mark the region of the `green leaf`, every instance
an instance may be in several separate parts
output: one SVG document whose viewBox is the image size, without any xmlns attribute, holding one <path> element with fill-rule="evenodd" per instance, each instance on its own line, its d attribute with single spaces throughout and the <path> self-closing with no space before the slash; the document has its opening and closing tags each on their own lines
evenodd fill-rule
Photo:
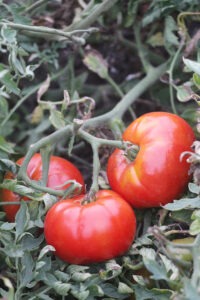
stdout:
<svg viewBox="0 0 200 300">
<path fill-rule="evenodd" d="M 0 149 L 5 152 L 9 154 L 13 154 L 15 153 L 13 149 L 14 148 L 14 144 L 7 142 L 3 136 L 0 136 Z"/>
<path fill-rule="evenodd" d="M 139 252 L 143 259 L 144 264 L 148 271 L 149 271 L 153 274 L 152 275 L 151 277 L 156 280 L 168 280 L 167 272 L 166 269 L 163 264 L 157 262 L 159 261 L 156 258 L 156 254 L 154 250 L 149 248 L 141 248 Z"/>
<path fill-rule="evenodd" d="M 165 289 L 157 289 L 155 288 L 150 290 L 146 288 L 142 287 L 138 285 L 136 286 L 135 287 L 135 294 L 136 300 L 169 300 L 172 294 L 172 291 Z"/>
<path fill-rule="evenodd" d="M 54 109 L 51 109 L 50 111 L 50 115 L 49 119 L 53 126 L 57 129 L 63 128 L 65 125 L 65 123 L 63 115 L 61 112 Z"/>
<path fill-rule="evenodd" d="M 108 76 L 108 67 L 107 63 L 99 52 L 95 50 L 92 50 L 87 53 L 86 54 L 83 61 L 84 63 L 88 68 L 90 70 L 99 75 L 101 78 L 106 79 Z"/>
<path fill-rule="evenodd" d="M 30 220 L 30 216 L 28 212 L 28 208 L 26 203 L 25 201 L 21 201 L 20 208 L 17 213 L 15 218 L 16 224 L 16 238 L 19 238 L 22 233 L 27 229 L 29 220 Z"/>
<path fill-rule="evenodd" d="M 172 17 L 168 15 L 165 19 L 164 39 L 165 49 L 171 54 L 173 54 L 175 51 L 174 47 L 178 47 L 179 43 L 178 38 L 174 33 L 174 31 L 177 31 L 177 27 L 176 23 Z"/>
<path fill-rule="evenodd" d="M 184 289 L 184 293 L 187 298 L 186 299 L 192 300 L 196 300 L 200 298 L 200 294 L 197 287 L 196 289 L 192 284 L 191 280 L 187 279 L 189 278 L 184 278 L 184 286 L 183 284 Z"/>
<path fill-rule="evenodd" d="M 23 250 L 25 250 L 30 251 L 35 250 L 40 246 L 44 239 L 44 235 L 41 235 L 37 238 L 33 237 L 35 236 L 29 235 L 25 235 L 22 239 L 22 246 Z"/>
<path fill-rule="evenodd" d="M 20 278 L 20 286 L 21 288 L 27 286 L 27 284 L 31 282 L 31 281 L 34 277 L 33 269 L 35 264 L 33 259 L 29 252 L 25 252 L 21 260 L 22 267 L 19 278 Z"/>
<path fill-rule="evenodd" d="M 17 170 L 17 166 L 16 165 L 13 161 L 6 159 L 0 159 L 0 170 L 9 171 L 13 173 L 14 174 L 16 174 Z"/>
<path fill-rule="evenodd" d="M 53 246 L 49 245 L 48 245 L 43 248 L 42 249 L 40 252 L 39 257 L 38 255 L 38 260 L 41 260 L 47 253 L 51 251 L 55 251 L 55 248 Z"/>
<path fill-rule="evenodd" d="M 188 68 L 195 73 L 200 76 L 200 63 L 189 59 L 187 59 L 183 57 L 183 61 Z"/>
<path fill-rule="evenodd" d="M 6 26 L 2 26 L 1 33 L 2 36 L 5 42 L 7 42 L 11 44 L 16 42 L 16 34 L 17 34 L 16 30 L 14 30 L 10 28 L 5 25 Z"/>
<path fill-rule="evenodd" d="M 60 295 L 64 295 L 62 296 L 68 295 L 68 293 L 71 287 L 71 284 L 69 283 L 63 283 L 59 281 L 56 281 L 53 285 L 54 290 Z"/>
<path fill-rule="evenodd" d="M 194 198 L 185 198 L 178 200 L 174 200 L 174 202 L 173 203 L 169 203 L 164 206 L 165 209 L 172 211 L 176 211 L 184 209 L 191 209 L 200 208 L 200 198 L 198 197 Z"/>
<path fill-rule="evenodd" d="M 188 185 L 189 191 L 195 194 L 199 195 L 200 193 L 200 186 L 197 185 L 197 184 L 190 182 Z"/>
<path fill-rule="evenodd" d="M 82 291 L 72 290 L 71 293 L 76 299 L 80 300 L 84 300 L 88 299 L 89 293 L 89 291 Z"/>
<path fill-rule="evenodd" d="M 185 84 L 181 86 L 176 86 L 177 97 L 180 102 L 186 102 L 190 100 L 191 100 L 193 92 L 189 85 L 185 85 Z"/>
<path fill-rule="evenodd" d="M 194 73 L 193 76 L 193 82 L 196 86 L 199 90 L 200 88 L 200 76 L 196 73 Z"/>
<path fill-rule="evenodd" d="M 133 290 L 126 284 L 122 282 L 119 282 L 118 288 L 118 292 L 121 294 L 132 294 L 133 292 Z"/>
<path fill-rule="evenodd" d="M 7 69 L 4 68 L 6 67 L 2 64 L 0 64 L 0 72 L 5 70 L 9 72 L 5 72 L 4 74 L 5 75 L 0 78 L 0 82 L 5 86 L 7 91 L 9 92 L 7 93 L 15 93 L 13 94 L 18 95 L 20 94 L 20 90 L 15 82 L 14 83 L 13 77 Z"/>
</svg>

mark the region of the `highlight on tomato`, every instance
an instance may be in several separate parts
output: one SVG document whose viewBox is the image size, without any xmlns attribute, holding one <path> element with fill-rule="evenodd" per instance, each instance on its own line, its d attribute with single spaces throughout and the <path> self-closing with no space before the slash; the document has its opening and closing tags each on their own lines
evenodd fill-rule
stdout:
<svg viewBox="0 0 200 300">
<path fill-rule="evenodd" d="M 181 154 L 185 151 L 191 151 L 191 146 L 195 140 L 195 136 L 193 130 L 185 120 L 174 114 L 166 112 L 151 112 L 141 116 L 131 123 L 126 129 L 123 134 L 123 140 L 128 141 L 139 146 L 139 151 L 134 159 L 127 155 L 124 150 L 115 149 L 109 158 L 107 168 L 107 175 L 111 188 L 118 193 L 135 208 L 142 208 L 155 207 L 166 204 L 178 198 L 182 195 L 186 188 L 190 178 L 189 171 L 190 166 L 185 157 L 180 159 Z"/>
<path fill-rule="evenodd" d="M 75 165 L 63 158 L 56 156 L 52 156 L 50 157 L 47 187 L 57 190 L 63 190 L 70 186 L 70 184 L 64 184 L 70 180 L 75 180 L 82 185 L 82 192 L 84 192 L 84 180 L 82 175 Z M 36 153 L 31 159 L 28 165 L 27 170 L 27 174 L 30 179 L 37 181 L 41 180 L 42 176 L 42 159 L 40 154 Z M 26 197 L 23 197 L 7 189 L 3 189 L 1 192 L 1 197 L 2 201 L 9 202 L 13 202 L 22 200 L 30 200 Z M 19 209 L 20 205 L 15 204 L 11 205 L 3 205 L 3 210 L 5 211 L 7 219 L 12 223 L 15 219 L 15 215 Z M 13 178 L 13 174 L 9 172 L 4 178 L 9 179 Z M 24 157 L 17 160 L 16 164 L 22 165 Z"/>
<path fill-rule="evenodd" d="M 124 254 L 129 248 L 134 240 L 136 229 L 136 220 L 134 212 L 130 205 L 120 196 L 112 190 L 100 190 L 95 197 L 95 201 L 91 202 L 85 202 L 85 195 L 80 195 L 70 199 L 60 200 L 49 209 L 44 221 L 44 233 L 47 244 L 52 245 L 55 249 L 55 255 L 67 262 L 73 264 L 87 264 L 105 261 Z"/>
</svg>

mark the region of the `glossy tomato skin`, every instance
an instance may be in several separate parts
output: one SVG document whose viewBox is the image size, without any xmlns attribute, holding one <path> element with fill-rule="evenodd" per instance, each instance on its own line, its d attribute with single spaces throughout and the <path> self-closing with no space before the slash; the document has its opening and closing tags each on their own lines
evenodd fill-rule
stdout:
<svg viewBox="0 0 200 300">
<path fill-rule="evenodd" d="M 131 123 L 127 128 L 123 134 L 123 140 L 129 141 L 139 146 L 139 151 L 134 161 L 130 161 L 125 155 L 123 150 L 117 149 L 112 153 L 108 161 L 107 172 L 109 182 L 112 189 L 118 193 L 132 205 L 136 208 L 156 207 L 168 203 L 181 196 L 187 186 L 189 179 L 188 171 L 190 166 L 185 157 L 180 162 L 180 156 L 183 151 L 191 151 L 191 146 L 195 139 L 193 131 L 187 122 L 178 116 L 167 112 L 152 112 L 143 115 Z"/>
<path fill-rule="evenodd" d="M 114 192 L 109 190 L 101 190 L 96 195 L 96 201 L 82 205 L 82 201 L 84 198 L 84 194 L 71 199 L 61 200 L 51 207 L 45 218 L 44 225 L 44 231 L 46 242 L 54 247 L 56 250 L 55 254 L 61 259 L 73 264 L 87 264 L 104 261 L 115 257 L 121 255 L 128 250 L 135 236 L 136 224 L 135 215 L 130 205 Z"/>
<path fill-rule="evenodd" d="M 58 190 L 66 189 L 70 185 L 64 185 L 65 182 L 69 180 L 75 180 L 80 183 L 83 187 L 81 192 L 84 192 L 84 180 L 80 172 L 72 163 L 67 160 L 60 157 L 55 156 L 51 156 L 50 160 L 48 178 L 47 183 L 47 187 Z M 28 165 L 27 170 L 28 177 L 34 180 L 39 181 L 42 177 L 42 161 L 40 153 L 36 153 L 31 159 Z M 21 197 L 9 190 L 3 189 L 1 192 L 2 201 L 11 202 L 20 201 Z M 15 216 L 19 208 L 19 205 L 4 205 L 3 208 L 6 214 L 7 219 L 12 222 L 15 220 Z M 18 160 L 15 164 L 22 165 L 24 157 Z M 13 178 L 13 174 L 9 173 L 5 177 L 9 179 Z M 28 198 L 23 197 L 23 200 L 28 200 Z"/>
</svg>

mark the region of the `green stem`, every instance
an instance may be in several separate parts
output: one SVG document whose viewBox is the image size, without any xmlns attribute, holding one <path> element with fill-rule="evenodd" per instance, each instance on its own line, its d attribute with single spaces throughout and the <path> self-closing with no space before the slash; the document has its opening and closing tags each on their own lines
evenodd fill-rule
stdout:
<svg viewBox="0 0 200 300">
<path fill-rule="evenodd" d="M 128 107 L 151 86 L 166 72 L 168 67 L 168 63 L 163 63 L 165 64 L 160 65 L 157 67 L 153 67 L 149 69 L 145 77 L 130 90 L 112 110 L 100 116 L 95 117 L 86 121 L 83 126 L 82 128 L 94 127 L 98 127 L 99 125 L 100 124 L 105 123 L 109 124 L 112 120 L 113 118 L 117 119 L 117 118 L 121 119 L 126 111 L 127 111 Z"/>
<path fill-rule="evenodd" d="M 39 0 L 37 1 L 25 9 L 24 13 L 26 14 L 32 12 L 32 11 L 46 3 L 48 3 L 48 0 Z"/>
<path fill-rule="evenodd" d="M 147 58 L 147 51 L 141 41 L 140 28 L 140 27 L 141 26 L 137 25 L 135 27 L 134 25 L 134 30 L 135 38 L 138 54 L 140 58 L 143 68 L 145 71 L 147 73 L 149 69 L 150 68 L 152 67 L 148 59 Z"/>
<path fill-rule="evenodd" d="M 170 101 L 172 110 L 174 114 L 177 114 L 177 110 L 176 109 L 174 97 L 173 84 L 173 72 L 178 59 L 181 51 L 184 45 L 184 44 L 185 43 L 181 42 L 178 49 L 175 54 L 172 60 L 171 64 L 169 68 L 168 75 L 169 73 L 169 85 Z"/>
<path fill-rule="evenodd" d="M 100 170 L 100 161 L 98 152 L 99 150 L 99 145 L 95 143 L 92 144 L 93 156 L 93 169 L 92 184 L 90 190 L 90 192 L 95 193 L 97 192 L 99 188 L 98 185 L 98 178 Z"/>
<path fill-rule="evenodd" d="M 98 28 L 80 29 L 79 29 L 68 32 L 61 30 L 53 28 L 49 28 L 44 26 L 34 26 L 21 24 L 10 22 L 0 22 L 0 27 L 5 26 L 7 26 L 16 30 L 20 30 L 34 32 L 39 33 L 41 39 L 42 35 L 41 34 L 47 35 L 60 36 L 66 39 L 69 39 L 79 43 L 83 44 L 86 42 L 80 37 L 74 36 L 75 34 L 86 33 L 84 32 L 90 33 L 98 30 L 96 29 Z"/>
<path fill-rule="evenodd" d="M 78 22 L 74 23 L 64 29 L 67 31 L 75 30 L 80 28 L 83 29 L 87 28 L 96 21 L 99 16 L 103 13 L 109 10 L 118 0 L 104 0 L 103 2 L 98 5 L 95 6 L 91 13 L 88 14 L 87 17 L 86 17 Z"/>
<path fill-rule="evenodd" d="M 109 73 L 106 78 L 106 79 L 108 82 L 118 94 L 122 99 L 124 96 L 124 94 L 120 88 L 116 83 L 110 76 Z"/>
<path fill-rule="evenodd" d="M 51 153 L 51 147 L 52 146 L 48 147 L 41 148 L 40 153 L 41 153 L 42 163 L 42 176 L 41 183 L 43 186 L 47 186 L 48 179 L 49 165 Z"/>
</svg>

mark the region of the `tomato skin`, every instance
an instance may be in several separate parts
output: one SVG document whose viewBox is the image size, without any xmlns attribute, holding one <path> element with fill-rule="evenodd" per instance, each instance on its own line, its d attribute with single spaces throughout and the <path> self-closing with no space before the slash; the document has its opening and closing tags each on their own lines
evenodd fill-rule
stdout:
<svg viewBox="0 0 200 300">
<path fill-rule="evenodd" d="M 83 187 L 81 192 L 84 192 L 84 180 L 80 172 L 72 163 L 67 160 L 60 157 L 55 156 L 51 156 L 50 160 L 48 176 L 47 187 L 57 190 L 63 190 L 67 188 L 70 184 L 62 186 L 66 181 L 71 180 L 75 180 L 80 183 Z M 27 174 L 30 179 L 38 181 L 42 179 L 42 161 L 40 153 L 36 153 L 31 159 L 28 165 L 27 170 Z M 11 202 L 20 201 L 21 199 L 20 195 L 18 195 L 9 190 L 3 189 L 1 192 L 2 201 Z M 6 217 L 10 222 L 14 222 L 16 214 L 19 208 L 19 205 L 4 205 L 3 208 L 6 213 Z M 16 164 L 22 165 L 24 157 L 17 160 Z M 4 177 L 7 179 L 13 178 L 13 174 L 9 173 Z M 22 200 L 30 200 L 23 196 Z"/>
<path fill-rule="evenodd" d="M 116 149 L 109 158 L 107 168 L 107 175 L 111 188 L 118 193 L 134 207 L 139 208 L 156 207 L 168 203 L 181 196 L 187 186 L 190 177 L 188 174 L 190 165 L 186 161 L 185 156 L 180 162 L 180 156 L 183 151 L 191 151 L 191 146 L 195 139 L 194 132 L 187 122 L 178 116 L 167 112 L 152 112 L 143 115 L 131 123 L 123 133 L 123 140 L 132 142 L 140 147 L 139 151 L 134 161 L 130 162 L 125 156 L 124 150 Z"/>
<path fill-rule="evenodd" d="M 104 261 L 115 257 L 121 255 L 128 250 L 134 238 L 136 229 L 136 221 L 134 212 L 130 205 L 117 194 L 115 192 L 108 190 L 102 190 L 96 193 L 96 201 L 84 204 L 80 203 L 84 199 L 84 195 L 77 196 L 72 199 L 61 200 L 52 206 L 45 217 L 44 226 L 44 234 L 47 243 L 53 246 L 56 250 L 55 254 L 61 259 L 73 264 L 87 264 Z"/>
</svg>

